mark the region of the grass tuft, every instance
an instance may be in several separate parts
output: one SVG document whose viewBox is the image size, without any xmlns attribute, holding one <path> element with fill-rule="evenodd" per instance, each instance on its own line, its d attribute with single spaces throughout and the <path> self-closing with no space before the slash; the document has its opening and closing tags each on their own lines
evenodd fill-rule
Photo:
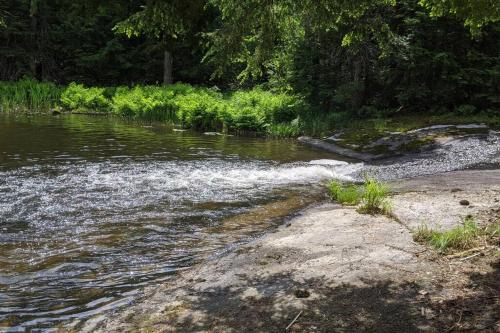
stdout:
<svg viewBox="0 0 500 333">
<path fill-rule="evenodd" d="M 373 178 L 367 178 L 363 186 L 363 196 L 362 205 L 359 209 L 360 212 L 368 214 L 380 214 L 378 213 L 386 214 L 390 213 L 391 209 L 391 205 L 387 198 L 389 193 L 389 189 L 387 185 L 380 182 Z"/>
<path fill-rule="evenodd" d="M 387 198 L 389 191 L 388 186 L 372 178 L 367 178 L 362 186 L 358 185 L 350 184 L 345 185 L 335 180 L 329 184 L 329 194 L 332 199 L 344 205 L 357 205 L 362 203 L 358 210 L 360 213 L 369 214 L 389 214 L 391 210 L 391 204 Z"/>
<path fill-rule="evenodd" d="M 489 231 L 489 228 L 483 230 L 479 228 L 473 218 L 469 217 L 464 220 L 463 224 L 450 230 L 441 232 L 432 229 L 425 225 L 419 227 L 413 236 L 414 240 L 421 243 L 426 243 L 436 248 L 439 252 L 444 253 L 454 250 L 466 250 L 475 247 L 479 241 L 480 236 L 490 235 L 490 237 L 494 237 L 495 232 L 499 227 L 499 223 L 490 230 L 494 231 Z"/>
<path fill-rule="evenodd" d="M 334 180 L 329 185 L 329 192 L 332 199 L 344 205 L 356 205 L 361 202 L 362 194 L 362 189 L 358 186 L 352 184 L 348 185 L 344 185 L 339 182 Z"/>
</svg>

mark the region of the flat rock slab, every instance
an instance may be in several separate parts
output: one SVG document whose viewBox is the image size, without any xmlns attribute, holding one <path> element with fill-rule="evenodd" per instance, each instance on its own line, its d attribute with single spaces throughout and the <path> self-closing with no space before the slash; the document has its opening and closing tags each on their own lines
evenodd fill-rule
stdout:
<svg viewBox="0 0 500 333">
<path fill-rule="evenodd" d="M 479 171 L 461 171 L 397 181 L 391 184 L 392 189 L 401 192 L 393 198 L 393 213 L 404 225 L 413 230 L 424 224 L 434 229 L 447 230 L 455 227 L 460 222 L 464 221 L 467 216 L 474 216 L 478 222 L 489 222 L 480 220 L 496 214 L 495 210 L 500 207 L 500 170 L 481 170 Z M 463 206 L 463 200 L 469 203 Z M 490 210 L 490 214 L 481 214 Z"/>
<path fill-rule="evenodd" d="M 386 157 L 383 155 L 374 155 L 374 154 L 358 152 L 354 150 L 338 146 L 338 145 L 324 141 L 325 140 L 315 139 L 307 136 L 303 136 L 298 138 L 299 141 L 312 146 L 318 148 L 340 155 L 356 159 L 363 161 L 370 161 L 376 159 Z"/>
<path fill-rule="evenodd" d="M 498 326 L 498 271 L 490 266 L 492 258 L 478 258 L 474 261 L 446 261 L 424 246 L 413 242 L 411 228 L 418 224 L 423 216 L 433 220 L 443 219 L 445 227 L 457 226 L 465 212 L 481 215 L 497 207 L 498 184 L 489 182 L 500 174 L 498 170 L 483 174 L 462 172 L 436 176 L 435 180 L 454 179 L 453 186 L 462 188 L 459 192 L 441 188 L 440 183 L 427 178 L 395 184 L 398 191 L 392 198 L 401 223 L 384 216 L 360 215 L 356 210 L 328 203 L 306 210 L 288 224 L 224 257 L 188 269 L 171 282 L 146 289 L 144 299 L 115 316 L 103 322 L 87 324 L 81 331 L 124 332 L 282 332 L 291 324 L 289 332 L 445 332 L 458 322 L 461 327 L 475 331 L 494 332 Z M 461 197 L 468 198 L 476 208 L 472 210 L 457 204 Z M 473 179 L 481 185 L 470 189 L 467 185 Z M 466 306 L 468 315 L 460 308 Z"/>
</svg>

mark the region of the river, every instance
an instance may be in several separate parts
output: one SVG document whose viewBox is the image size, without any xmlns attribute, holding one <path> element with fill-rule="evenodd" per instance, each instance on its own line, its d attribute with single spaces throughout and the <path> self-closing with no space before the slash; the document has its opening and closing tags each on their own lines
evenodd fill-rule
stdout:
<svg viewBox="0 0 500 333">
<path fill-rule="evenodd" d="M 80 116 L 22 116 L 0 115 L 0 329 L 14 332 L 28 329 L 48 331 L 127 304 L 139 295 L 142 287 L 174 278 L 175 272 L 207 258 L 218 255 L 240 242 L 246 241 L 281 223 L 285 217 L 324 195 L 324 183 L 333 178 L 347 179 L 361 164 L 339 162 L 342 158 L 304 146 L 294 141 L 236 137 L 195 133 L 157 125 L 131 123 L 113 118 Z"/>
<path fill-rule="evenodd" d="M 283 223 L 284 219 L 307 205 L 325 198 L 325 184 L 332 179 L 360 179 L 365 174 L 372 174 L 382 179 L 393 179 L 461 169 L 500 166 L 500 134 L 494 131 L 479 135 L 463 135 L 428 152 L 366 165 L 308 147 L 294 140 L 269 140 L 184 131 L 166 126 L 128 122 L 114 118 L 81 116 L 19 116 L 0 114 L 0 332 L 49 332 L 61 327 L 71 328 L 90 317 L 123 307 L 139 298 L 144 287 L 175 278 L 175 272 L 219 255 Z"/>
</svg>

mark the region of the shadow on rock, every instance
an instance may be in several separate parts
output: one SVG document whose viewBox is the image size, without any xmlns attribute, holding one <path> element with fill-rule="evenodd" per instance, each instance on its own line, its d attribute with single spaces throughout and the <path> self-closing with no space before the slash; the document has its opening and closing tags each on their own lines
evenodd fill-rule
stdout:
<svg viewBox="0 0 500 333">
<path fill-rule="evenodd" d="M 428 293 L 422 293 L 422 287 L 415 283 L 388 281 L 364 281 L 359 285 L 343 284 L 329 287 L 323 279 L 311 279 L 301 283 L 294 281 L 290 275 L 274 275 L 260 279 L 249 279 L 245 276 L 239 276 L 245 283 L 245 287 L 203 288 L 199 291 L 190 290 L 183 300 L 169 305 L 164 310 L 161 315 L 142 323 L 150 330 L 168 332 L 284 332 L 287 327 L 300 312 L 300 316 L 286 332 L 456 332 L 460 331 L 479 332 L 495 332 L 499 324 L 498 318 L 499 273 L 500 261 L 493 264 L 494 270 L 486 274 L 471 274 L 469 282 L 471 289 L 464 290 L 462 296 L 446 299 L 435 297 L 441 288 L 439 285 Z"/>
</svg>

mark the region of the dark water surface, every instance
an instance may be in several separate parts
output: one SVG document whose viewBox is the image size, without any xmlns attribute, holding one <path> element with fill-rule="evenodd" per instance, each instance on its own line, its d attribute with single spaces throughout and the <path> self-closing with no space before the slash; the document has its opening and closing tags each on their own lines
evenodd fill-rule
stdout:
<svg viewBox="0 0 500 333">
<path fill-rule="evenodd" d="M 16 116 L 0 115 L 0 331 L 49 331 L 127 304 L 140 293 L 141 287 L 172 278 L 174 272 L 222 251 L 231 245 L 248 239 L 279 223 L 283 217 L 311 202 L 323 193 L 322 184 L 330 178 L 347 178 L 360 168 L 359 164 L 337 163 L 338 157 L 306 147 L 296 142 L 198 134 L 179 131 L 163 126 L 152 126 L 125 122 L 115 119 L 80 116 Z"/>
</svg>

